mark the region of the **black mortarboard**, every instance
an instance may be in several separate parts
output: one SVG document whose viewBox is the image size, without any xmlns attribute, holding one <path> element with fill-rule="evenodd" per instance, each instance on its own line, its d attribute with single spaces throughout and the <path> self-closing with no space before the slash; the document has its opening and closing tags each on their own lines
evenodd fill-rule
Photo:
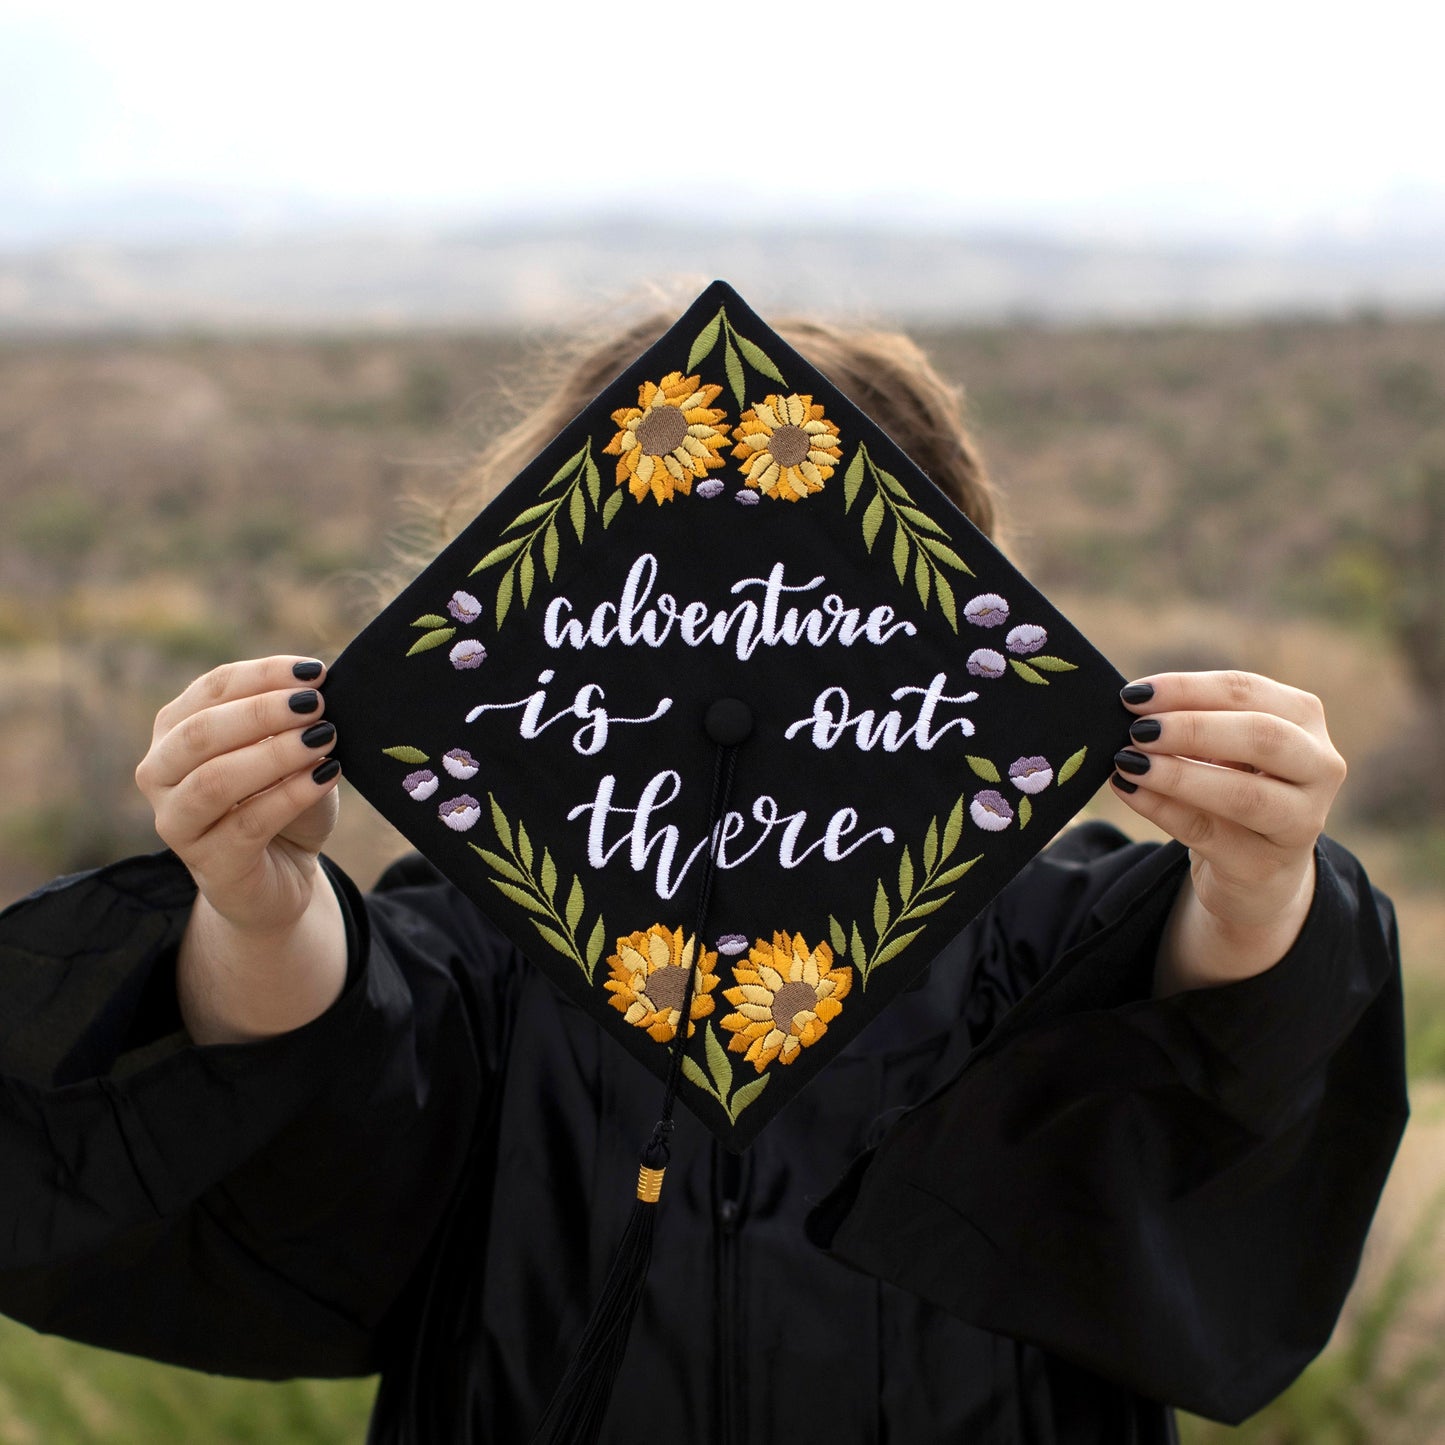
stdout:
<svg viewBox="0 0 1445 1445">
<path fill-rule="evenodd" d="M 603 390 L 342 654 L 325 687 L 346 777 L 569 996 L 668 1085 L 662 1123 L 645 1154 L 640 1210 L 651 1216 L 675 1093 L 723 1144 L 739 1150 L 941 951 L 1107 777 L 1123 723 L 1119 675 L 858 407 L 762 322 L 728 286 L 715 282 L 671 329 Z"/>
</svg>

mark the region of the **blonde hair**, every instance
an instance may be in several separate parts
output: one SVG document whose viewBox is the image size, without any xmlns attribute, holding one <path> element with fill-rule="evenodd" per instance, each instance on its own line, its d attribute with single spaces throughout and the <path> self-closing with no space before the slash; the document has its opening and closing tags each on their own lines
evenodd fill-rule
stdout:
<svg viewBox="0 0 1445 1445">
<path fill-rule="evenodd" d="M 774 329 L 880 425 L 984 534 L 1003 544 L 1002 498 L 965 423 L 963 390 L 945 381 L 915 342 L 901 333 L 839 326 L 815 320 L 796 318 L 775 323 Z M 653 313 L 599 340 L 581 340 L 562 361 L 559 378 L 548 396 L 488 445 L 463 473 L 450 499 L 429 509 L 436 536 L 415 539 L 425 553 L 411 560 L 423 564 L 531 461 L 600 391 L 666 331 L 674 317 Z"/>
</svg>

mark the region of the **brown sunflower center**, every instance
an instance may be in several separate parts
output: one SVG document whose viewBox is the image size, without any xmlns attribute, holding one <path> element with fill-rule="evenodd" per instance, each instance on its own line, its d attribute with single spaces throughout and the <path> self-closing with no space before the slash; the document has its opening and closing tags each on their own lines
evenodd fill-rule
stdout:
<svg viewBox="0 0 1445 1445">
<path fill-rule="evenodd" d="M 796 467 L 806 458 L 810 447 L 810 439 L 801 427 L 789 424 L 772 433 L 768 443 L 768 450 L 775 461 L 782 467 Z"/>
<path fill-rule="evenodd" d="M 668 965 L 649 975 L 646 981 L 645 990 L 659 1012 L 681 1009 L 687 980 L 687 970 L 681 966 Z"/>
<path fill-rule="evenodd" d="M 636 428 L 636 436 L 645 453 L 656 456 L 662 456 L 672 451 L 682 443 L 687 434 L 688 427 L 687 422 L 680 409 L 669 404 L 652 409 Z"/>
<path fill-rule="evenodd" d="M 802 981 L 786 983 L 775 995 L 772 1007 L 772 1014 L 775 1024 L 783 1030 L 787 1030 L 798 1012 L 814 1009 L 818 1001 L 814 988 Z"/>
</svg>

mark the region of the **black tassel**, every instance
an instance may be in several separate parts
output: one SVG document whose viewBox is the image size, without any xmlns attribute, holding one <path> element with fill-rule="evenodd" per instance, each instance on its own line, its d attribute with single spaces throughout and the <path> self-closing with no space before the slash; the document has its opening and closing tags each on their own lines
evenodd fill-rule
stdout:
<svg viewBox="0 0 1445 1445">
<path fill-rule="evenodd" d="M 650 1267 L 658 1197 L 669 1154 L 665 1138 L 671 1121 L 661 1121 L 642 1157 L 636 1201 L 617 1248 L 608 1277 L 571 1362 L 532 1441 L 532 1445 L 593 1445 L 598 1440 Z"/>
</svg>

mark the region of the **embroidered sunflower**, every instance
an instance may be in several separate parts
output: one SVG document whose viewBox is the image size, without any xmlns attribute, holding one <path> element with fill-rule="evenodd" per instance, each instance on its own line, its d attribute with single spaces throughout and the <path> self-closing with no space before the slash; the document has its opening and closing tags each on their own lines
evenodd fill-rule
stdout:
<svg viewBox="0 0 1445 1445">
<path fill-rule="evenodd" d="M 771 395 L 745 412 L 731 435 L 737 444 L 732 454 L 740 463 L 748 484 L 769 496 L 793 502 L 822 489 L 841 459 L 837 426 L 824 417 L 824 406 L 814 403 L 810 395 Z"/>
<path fill-rule="evenodd" d="M 617 952 L 607 959 L 612 975 L 604 984 L 612 1006 L 622 1013 L 627 1023 L 646 1030 L 655 1041 L 666 1044 L 675 1037 L 689 969 L 694 960 L 695 938 L 684 939 L 682 929 L 670 930 L 656 923 L 648 929 L 617 940 Z M 715 1005 L 710 995 L 719 983 L 714 971 L 718 953 L 703 949 L 695 971 L 688 1035 L 695 1033 L 694 1021 L 712 1012 Z"/>
<path fill-rule="evenodd" d="M 726 433 L 717 429 L 726 412 L 710 405 L 723 388 L 716 384 L 699 385 L 699 378 L 674 371 L 663 377 L 659 385 L 647 380 L 639 390 L 638 405 L 613 411 L 612 418 L 620 430 L 602 451 L 617 458 L 616 484 L 625 485 L 639 502 L 650 493 L 659 505 L 672 499 L 676 490 L 689 495 L 694 480 L 705 478 L 708 471 L 726 464 L 718 453 L 727 445 Z"/>
<path fill-rule="evenodd" d="M 770 945 L 760 940 L 751 947 L 747 964 L 733 965 L 737 986 L 724 991 L 724 997 L 738 1008 L 738 1012 L 724 1017 L 721 1026 L 733 1034 L 727 1045 L 729 1051 L 743 1053 L 760 1074 L 777 1057 L 786 1065 L 823 1037 L 828 1023 L 841 1013 L 841 1001 L 850 991 L 852 974 L 847 964 L 834 969 L 831 946 L 822 941 L 811 951 L 801 935 L 778 932 Z"/>
</svg>

